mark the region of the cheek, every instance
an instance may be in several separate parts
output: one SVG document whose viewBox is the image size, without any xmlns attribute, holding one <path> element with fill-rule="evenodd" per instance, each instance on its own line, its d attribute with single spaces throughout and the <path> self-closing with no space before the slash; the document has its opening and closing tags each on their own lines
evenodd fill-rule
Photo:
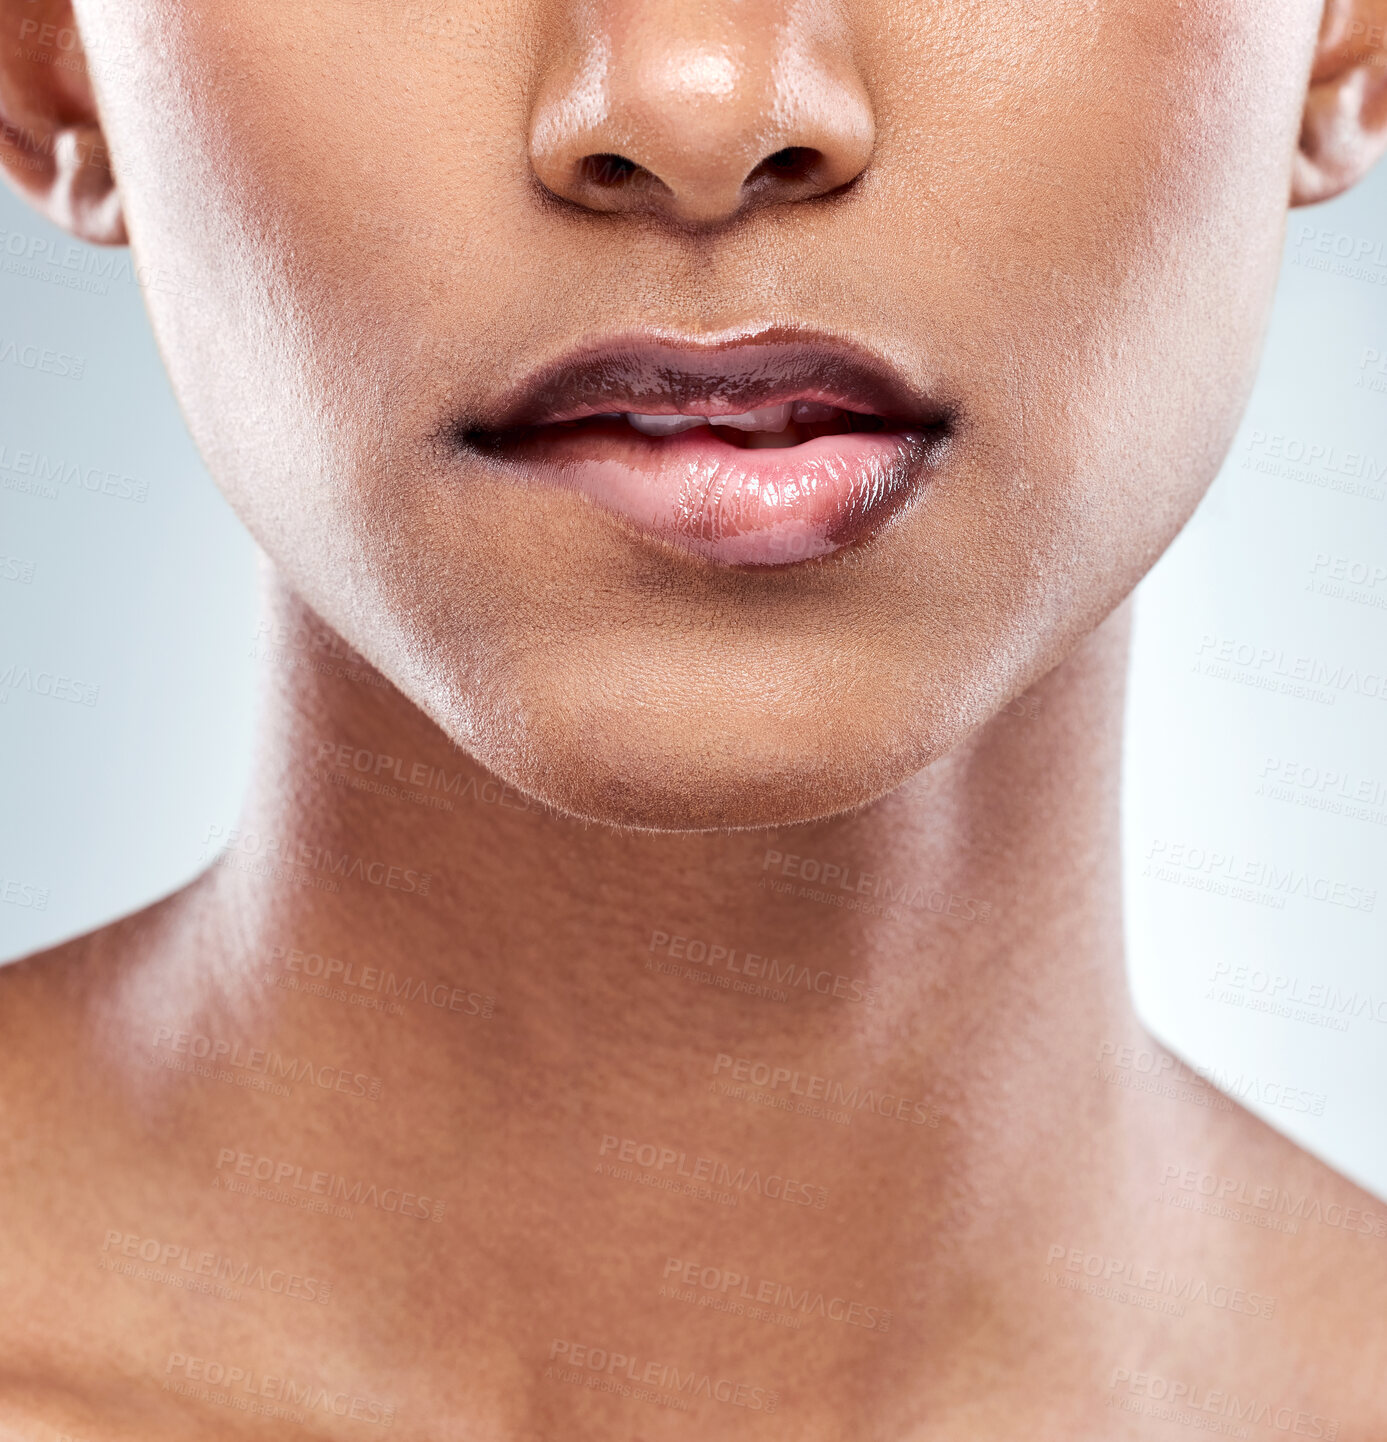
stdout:
<svg viewBox="0 0 1387 1442">
<path fill-rule="evenodd" d="M 452 59 L 431 37 L 420 55 L 419 7 L 368 3 L 324 7 L 245 0 L 209 0 L 194 6 L 154 0 L 132 7 L 81 5 L 101 104 L 138 258 L 155 280 L 146 298 L 166 364 L 192 430 L 213 475 L 262 544 L 293 577 L 347 570 L 362 559 L 357 532 L 375 521 L 357 478 L 382 462 L 388 431 L 406 429 L 426 410 L 445 372 L 474 372 L 487 352 L 486 300 L 520 283 L 513 237 L 488 178 L 475 174 L 479 158 L 497 164 L 486 136 L 515 131 L 514 116 L 489 109 L 485 97 L 494 89 L 523 98 L 484 47 L 439 90 L 436 83 Z M 480 318 L 470 333 L 416 323 L 444 293 L 453 313 Z M 468 17 L 485 28 L 485 6 Z M 516 154 L 504 160 L 519 180 Z"/>
<path fill-rule="evenodd" d="M 1312 3 L 1164 2 L 1076 7 L 1072 34 L 1057 36 L 1039 7 L 1012 7 L 960 65 L 959 88 L 971 90 L 973 111 L 966 135 L 945 144 L 951 224 L 976 273 L 944 287 L 950 297 L 973 292 L 1014 377 L 1013 474 L 1037 500 L 1029 560 L 1053 567 L 1056 603 L 1073 604 L 1079 594 L 1109 605 L 1144 573 L 1190 513 L 1218 469 L 1246 402 L 1279 267 L 1291 165 L 1319 11 Z M 953 328 L 964 330 L 968 316 L 954 310 Z"/>
</svg>

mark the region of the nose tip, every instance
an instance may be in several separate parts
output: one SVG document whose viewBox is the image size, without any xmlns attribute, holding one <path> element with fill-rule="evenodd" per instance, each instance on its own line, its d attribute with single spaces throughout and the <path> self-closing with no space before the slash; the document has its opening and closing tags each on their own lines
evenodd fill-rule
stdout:
<svg viewBox="0 0 1387 1442">
<path fill-rule="evenodd" d="M 593 211 L 652 211 L 688 225 L 715 225 L 759 204 L 808 200 L 842 188 L 865 170 L 876 138 L 873 111 L 845 39 L 817 25 L 812 45 L 798 35 L 790 18 L 771 15 L 772 5 L 745 6 L 737 2 L 710 17 L 708 7 L 672 0 L 672 8 L 646 0 L 635 14 L 610 15 L 599 33 L 556 57 L 538 87 L 529 136 L 530 165 L 539 181 L 554 194 Z M 694 18 L 702 22 L 703 34 L 688 34 Z"/>
</svg>

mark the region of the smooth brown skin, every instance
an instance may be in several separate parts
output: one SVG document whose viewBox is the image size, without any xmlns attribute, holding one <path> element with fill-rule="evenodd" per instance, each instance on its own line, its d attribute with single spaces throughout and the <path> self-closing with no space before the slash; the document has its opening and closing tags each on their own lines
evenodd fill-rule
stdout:
<svg viewBox="0 0 1387 1442">
<path fill-rule="evenodd" d="M 272 1422 L 163 1390 L 170 1353 L 218 1360 L 397 1404 L 393 1435 L 415 1439 L 775 1438 L 777 1442 L 1162 1438 L 1176 1424 L 1111 1406 L 1118 1367 L 1303 1411 L 1348 1440 L 1387 1436 L 1387 1240 L 1305 1223 L 1294 1237 L 1153 1201 L 1170 1164 L 1387 1213 L 1386 1209 L 1196 1082 L 1176 1100 L 1103 1083 L 1100 1052 L 1151 1047 L 1132 1014 L 1122 971 L 1117 809 L 1127 594 L 1181 526 L 1217 469 L 1246 397 L 1277 268 L 1285 208 L 1349 186 L 1387 144 L 1386 0 L 1098 0 L 1090 4 L 606 0 L 588 6 L 157 0 L 77 7 L 93 84 L 20 25 L 74 23 L 62 0 L 0 0 L 0 149 L 12 180 L 78 235 L 136 246 L 166 363 L 209 468 L 270 557 L 266 603 L 285 636 L 321 635 L 271 668 L 257 772 L 241 828 L 434 874 L 427 896 L 348 881 L 335 894 L 223 865 L 149 910 L 0 972 L 0 1119 L 9 1174 L 0 1239 L 0 1428 L 7 1439 L 378 1435 L 363 1421 Z M 768 324 L 813 326 L 872 344 L 960 408 L 954 451 L 922 503 L 869 543 L 826 563 L 765 574 L 720 570 L 648 540 L 572 495 L 529 492 L 440 454 L 436 434 L 581 338 L 644 323 L 696 336 Z M 743 1197 L 735 1210 L 599 1175 L 605 1133 L 806 1177 L 829 1191 L 824 1210 Z M 350 1222 L 212 1190 L 223 1146 L 446 1198 L 438 1224 L 359 1208 Z M 329 1307 L 255 1291 L 220 1301 L 97 1268 L 111 1229 L 332 1279 Z M 796 1331 L 659 1296 L 669 1256 L 891 1307 L 889 1332 L 811 1320 Z M 397 1018 L 265 984 L 274 945 L 455 982 L 497 1000 L 488 1020 L 416 1005 Z M 545 1377 L 556 1337 L 779 1390 L 775 1413 L 703 1400 L 695 1416 Z M 844 1127 L 709 1093 L 721 1052 L 892 1090 L 932 1107 L 932 1128 L 860 1113 Z M 378 1103 L 299 1086 L 283 1098 L 150 1066 L 159 1027 L 196 1031 L 382 1079 Z M 1183 1318 L 1063 1290 L 1043 1275 L 1056 1242 L 1276 1298 L 1270 1320 L 1192 1304 Z M 872 981 L 876 1007 L 798 991 L 781 1004 L 648 971 L 654 929 Z M 894 919 L 762 889 L 770 848 L 992 905 L 986 922 L 917 907 Z M 437 810 L 330 782 L 316 759 L 326 740 L 521 788 Z M 821 167 L 790 185 L 746 183 L 763 157 L 790 143 L 821 150 Z M 581 158 L 615 150 L 649 173 L 617 196 L 586 181 Z"/>
</svg>

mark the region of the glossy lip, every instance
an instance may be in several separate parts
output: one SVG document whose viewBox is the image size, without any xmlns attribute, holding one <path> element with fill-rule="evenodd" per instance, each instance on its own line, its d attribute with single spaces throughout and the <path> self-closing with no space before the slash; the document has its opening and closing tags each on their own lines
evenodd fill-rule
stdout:
<svg viewBox="0 0 1387 1442">
<path fill-rule="evenodd" d="M 497 460 L 515 480 L 573 490 L 642 529 L 724 566 L 785 566 L 821 558 L 874 534 L 918 494 L 949 435 L 953 417 L 946 405 L 912 391 L 895 369 L 874 354 L 838 339 L 804 332 L 766 331 L 714 341 L 631 334 L 581 348 L 535 371 L 485 413 L 451 427 L 456 447 Z M 836 406 L 874 427 L 818 436 L 787 447 L 740 447 L 704 427 L 660 439 L 639 435 L 623 422 L 590 421 L 614 412 L 699 415 L 713 418 L 799 400 Z"/>
</svg>

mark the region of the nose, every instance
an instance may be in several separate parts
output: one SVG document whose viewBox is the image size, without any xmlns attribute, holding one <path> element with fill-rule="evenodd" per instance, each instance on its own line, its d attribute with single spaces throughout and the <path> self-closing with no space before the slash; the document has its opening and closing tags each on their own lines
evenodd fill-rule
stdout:
<svg viewBox="0 0 1387 1442">
<path fill-rule="evenodd" d="M 551 193 L 593 211 L 645 211 L 696 227 L 718 224 L 758 204 L 808 200 L 838 190 L 863 173 L 872 151 L 876 127 L 869 97 L 853 56 L 850 33 L 833 0 L 590 0 L 566 10 L 559 40 L 544 63 L 530 116 L 529 157 L 534 174 Z"/>
</svg>

